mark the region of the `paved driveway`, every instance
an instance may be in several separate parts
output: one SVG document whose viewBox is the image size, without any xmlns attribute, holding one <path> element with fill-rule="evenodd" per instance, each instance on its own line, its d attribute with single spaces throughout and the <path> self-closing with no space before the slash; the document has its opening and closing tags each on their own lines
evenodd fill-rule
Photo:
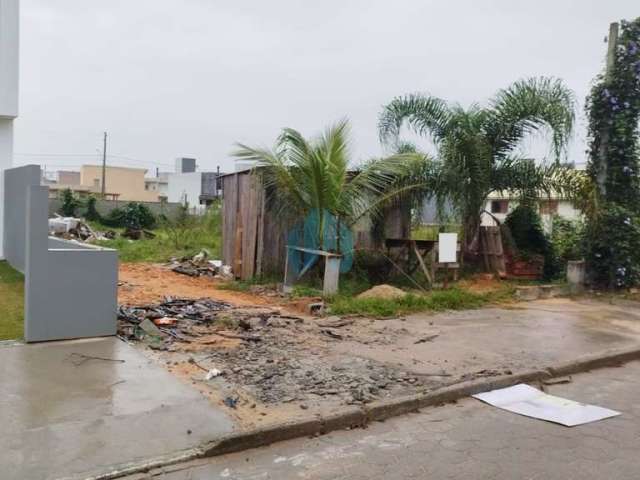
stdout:
<svg viewBox="0 0 640 480">
<path fill-rule="evenodd" d="M 98 339 L 0 347 L 0 464 L 2 468 L 0 478 L 8 480 L 42 480 L 63 478 L 86 472 L 104 471 L 107 466 L 141 460 L 190 448 L 233 430 L 233 423 L 223 412 L 213 407 L 197 391 L 184 384 L 120 340 L 113 338 Z"/>
</svg>

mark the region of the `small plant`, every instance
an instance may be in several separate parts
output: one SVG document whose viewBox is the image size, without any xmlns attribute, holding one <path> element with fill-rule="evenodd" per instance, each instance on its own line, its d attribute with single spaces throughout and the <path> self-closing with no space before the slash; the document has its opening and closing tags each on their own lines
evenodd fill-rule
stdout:
<svg viewBox="0 0 640 480">
<path fill-rule="evenodd" d="M 66 217 L 74 217 L 77 209 L 81 206 L 81 202 L 74 196 L 72 190 L 68 188 L 62 191 L 62 201 L 60 209 L 61 214 Z"/>
</svg>

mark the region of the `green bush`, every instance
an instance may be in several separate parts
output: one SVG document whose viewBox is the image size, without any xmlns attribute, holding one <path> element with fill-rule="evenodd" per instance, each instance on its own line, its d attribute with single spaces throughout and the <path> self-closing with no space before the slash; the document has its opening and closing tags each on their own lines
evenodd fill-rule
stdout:
<svg viewBox="0 0 640 480">
<path fill-rule="evenodd" d="M 534 255 L 540 255 L 544 257 L 544 268 L 543 275 L 546 280 L 551 279 L 558 275 L 559 267 L 551 243 L 544 231 L 540 217 L 535 207 L 528 203 L 522 203 L 515 208 L 506 218 L 505 223 L 509 230 L 511 238 L 514 243 L 518 255 L 524 258 Z"/>
<path fill-rule="evenodd" d="M 66 217 L 75 217 L 76 211 L 81 205 L 81 202 L 74 196 L 72 191 L 68 188 L 62 191 L 62 201 L 60 209 L 61 214 Z"/>
<path fill-rule="evenodd" d="M 97 200 L 95 196 L 90 196 L 87 201 L 86 208 L 85 219 L 89 221 L 94 221 L 101 222 L 101 216 L 97 210 L 96 206 Z"/>
<path fill-rule="evenodd" d="M 554 253 L 562 269 L 564 270 L 568 261 L 582 259 L 585 255 L 585 226 L 583 220 L 568 220 L 556 215 L 553 219 L 551 241 Z"/>
<path fill-rule="evenodd" d="M 114 228 L 147 229 L 154 228 L 157 222 L 156 218 L 147 206 L 143 204 L 135 202 L 130 202 L 123 209 L 117 208 L 113 209 L 107 216 L 102 219 L 102 223 L 107 226 Z"/>
<path fill-rule="evenodd" d="M 613 288 L 626 288 L 636 285 L 640 282 L 640 219 L 634 212 L 621 206 L 613 204 L 607 204 L 601 209 L 597 217 L 590 221 L 587 228 L 587 261 L 592 283 L 598 287 Z"/>
</svg>

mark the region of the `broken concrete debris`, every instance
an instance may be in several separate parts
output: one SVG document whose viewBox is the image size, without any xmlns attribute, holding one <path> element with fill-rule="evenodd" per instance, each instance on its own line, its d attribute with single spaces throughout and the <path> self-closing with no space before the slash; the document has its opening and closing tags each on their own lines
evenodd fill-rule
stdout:
<svg viewBox="0 0 640 480">
<path fill-rule="evenodd" d="M 226 280 L 233 279 L 232 271 L 230 266 L 223 265 L 222 261 L 218 260 L 209 260 L 210 255 L 208 251 L 203 249 L 193 257 L 173 258 L 170 265 L 171 271 L 193 277 L 208 276 Z"/>
<path fill-rule="evenodd" d="M 94 231 L 90 226 L 81 219 L 72 217 L 63 217 L 56 214 L 56 217 L 48 219 L 49 233 L 50 235 L 69 240 L 77 240 L 88 243 L 99 240 L 106 240 L 115 238 L 116 234 L 114 231 L 98 232 Z"/>
</svg>

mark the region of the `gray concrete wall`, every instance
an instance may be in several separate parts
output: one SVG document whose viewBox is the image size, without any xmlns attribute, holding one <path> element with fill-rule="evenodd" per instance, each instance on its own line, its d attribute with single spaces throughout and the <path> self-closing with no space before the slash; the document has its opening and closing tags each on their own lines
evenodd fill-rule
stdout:
<svg viewBox="0 0 640 480">
<path fill-rule="evenodd" d="M 14 242 L 21 240 L 24 248 L 25 298 L 25 315 L 24 338 L 29 342 L 100 336 L 115 335 L 117 324 L 117 290 L 118 264 L 117 251 L 48 237 L 48 187 L 39 185 L 40 179 L 39 167 L 35 166 L 36 176 L 32 166 L 8 170 L 6 186 L 13 181 L 9 191 L 16 196 L 5 196 L 9 212 L 13 210 L 12 205 L 22 205 L 20 201 L 24 196 L 24 208 L 17 209 L 25 213 L 22 222 L 17 214 L 14 218 L 15 225 L 5 222 L 5 231 L 13 233 L 6 235 L 8 249 L 15 252 L 20 250 Z"/>
<path fill-rule="evenodd" d="M 13 267 L 23 273 L 25 272 L 25 257 L 27 205 L 27 185 L 38 185 L 40 181 L 40 168 L 34 164 L 21 167 L 7 169 L 4 173 L 4 203 L 5 207 L 4 224 L 4 257 Z"/>
</svg>

